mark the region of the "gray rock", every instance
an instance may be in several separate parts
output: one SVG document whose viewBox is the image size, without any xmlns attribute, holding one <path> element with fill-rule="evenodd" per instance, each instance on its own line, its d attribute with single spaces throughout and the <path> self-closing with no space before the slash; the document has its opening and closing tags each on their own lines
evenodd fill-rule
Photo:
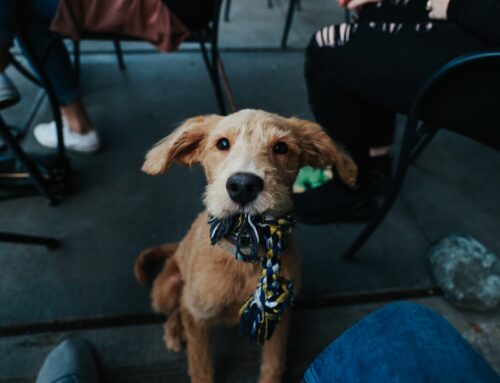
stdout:
<svg viewBox="0 0 500 383">
<path fill-rule="evenodd" d="M 455 305 L 462 308 L 477 310 L 490 310 L 500 305 L 500 259 L 479 242 L 468 236 L 456 234 L 452 234 L 442 240 L 430 250 L 429 257 L 432 270 L 436 282 L 442 289 L 446 297 Z"/>
</svg>

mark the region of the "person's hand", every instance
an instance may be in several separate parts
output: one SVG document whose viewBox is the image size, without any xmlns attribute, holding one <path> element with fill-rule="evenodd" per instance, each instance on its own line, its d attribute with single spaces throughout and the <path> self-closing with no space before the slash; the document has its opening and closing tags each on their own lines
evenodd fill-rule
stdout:
<svg viewBox="0 0 500 383">
<path fill-rule="evenodd" d="M 429 16 L 431 19 L 442 20 L 446 20 L 447 18 L 447 11 L 449 4 L 450 0 L 429 0 L 427 4 L 427 8 L 429 11 Z"/>
<path fill-rule="evenodd" d="M 345 7 L 346 7 L 351 10 L 357 10 L 363 6 L 370 3 L 377 3 L 381 1 L 382 0 L 338 0 L 339 5 Z"/>
</svg>

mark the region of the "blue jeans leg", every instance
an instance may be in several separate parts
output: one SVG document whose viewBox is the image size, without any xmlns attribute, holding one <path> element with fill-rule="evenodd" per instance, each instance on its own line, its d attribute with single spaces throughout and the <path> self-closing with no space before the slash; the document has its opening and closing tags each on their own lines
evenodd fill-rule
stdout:
<svg viewBox="0 0 500 383">
<path fill-rule="evenodd" d="M 60 104 L 63 106 L 71 104 L 79 100 L 81 96 L 76 76 L 73 69 L 68 53 L 61 39 L 53 39 L 54 35 L 49 29 L 51 22 L 57 11 L 59 0 L 30 0 L 25 2 L 22 6 L 26 6 L 26 13 L 27 37 L 39 57 L 43 55 L 50 40 L 51 42 L 48 54 L 43 64 L 49 78 L 54 88 L 55 92 Z M 13 9 L 11 0 L 0 0 L 0 41 L 8 45 L 12 38 L 14 32 L 13 17 Z"/>
<path fill-rule="evenodd" d="M 391 383 L 395 382 L 414 383 L 500 383 L 500 378 L 481 356 L 475 352 L 472 348 L 450 324 L 435 312 L 423 306 L 402 302 L 388 305 L 369 315 L 344 333 L 321 353 L 306 371 L 304 378 L 307 383 L 337 382 L 342 383 Z"/>
</svg>

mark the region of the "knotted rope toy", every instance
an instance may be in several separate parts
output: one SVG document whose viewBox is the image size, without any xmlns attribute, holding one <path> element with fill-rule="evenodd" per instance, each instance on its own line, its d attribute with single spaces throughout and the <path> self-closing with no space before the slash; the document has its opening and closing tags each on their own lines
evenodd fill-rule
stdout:
<svg viewBox="0 0 500 383">
<path fill-rule="evenodd" d="M 226 238 L 235 245 L 235 256 L 237 260 L 249 262 L 260 262 L 262 269 L 262 275 L 255 291 L 245 302 L 240 310 L 240 328 L 242 333 L 247 335 L 261 344 L 270 339 L 286 308 L 293 300 L 293 282 L 280 276 L 281 260 L 281 252 L 286 248 L 289 236 L 295 223 L 295 219 L 289 215 L 277 219 L 266 216 L 251 216 L 247 214 L 241 214 L 221 219 L 212 216 L 209 221 L 210 227 L 210 239 L 213 246 L 222 238 Z M 262 243 L 265 251 L 259 260 L 259 243 Z"/>
</svg>

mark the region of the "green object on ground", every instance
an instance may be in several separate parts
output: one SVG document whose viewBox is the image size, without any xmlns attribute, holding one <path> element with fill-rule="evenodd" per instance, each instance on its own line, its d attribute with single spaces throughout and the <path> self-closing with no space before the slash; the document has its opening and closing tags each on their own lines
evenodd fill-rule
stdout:
<svg viewBox="0 0 500 383">
<path fill-rule="evenodd" d="M 308 190 L 314 189 L 323 185 L 333 179 L 333 173 L 331 168 L 319 169 L 314 168 L 309 166 L 307 166 L 300 169 L 295 182 L 293 188 L 294 193 L 302 193 Z"/>
</svg>

